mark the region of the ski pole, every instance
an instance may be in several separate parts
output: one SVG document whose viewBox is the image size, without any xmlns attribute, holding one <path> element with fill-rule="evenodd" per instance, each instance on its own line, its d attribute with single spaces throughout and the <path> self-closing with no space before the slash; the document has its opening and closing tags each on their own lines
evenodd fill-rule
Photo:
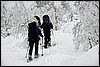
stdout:
<svg viewBox="0 0 100 67">
<path fill-rule="evenodd" d="M 41 54 L 43 57 L 43 37 L 42 40 L 42 54 Z"/>
<path fill-rule="evenodd" d="M 27 58 L 28 50 L 29 46 L 28 45 L 26 54 L 25 58 Z"/>
<path fill-rule="evenodd" d="M 54 34 L 52 29 L 53 39 L 54 37 L 54 44 L 55 42 L 54 46 L 56 44 Z"/>
<path fill-rule="evenodd" d="M 52 32 L 54 40 L 55 41 L 53 30 L 52 31 Z"/>
</svg>

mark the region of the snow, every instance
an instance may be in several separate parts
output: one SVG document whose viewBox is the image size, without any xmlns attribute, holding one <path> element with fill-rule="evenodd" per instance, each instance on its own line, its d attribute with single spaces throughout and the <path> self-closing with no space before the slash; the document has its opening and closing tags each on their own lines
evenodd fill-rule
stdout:
<svg viewBox="0 0 100 67">
<path fill-rule="evenodd" d="M 87 52 L 82 55 L 77 59 L 73 65 L 74 66 L 99 66 L 99 45 L 98 45 L 94 47 Z"/>
<path fill-rule="evenodd" d="M 43 53 L 44 55 L 39 57 L 38 59 L 33 59 L 33 61 L 29 63 L 26 62 L 27 57 L 26 59 L 25 57 L 27 50 L 27 49 L 23 47 L 21 46 L 26 44 L 24 40 L 22 39 L 13 39 L 13 37 L 12 36 L 8 36 L 8 37 L 4 39 L 2 37 L 1 42 L 1 65 L 4 66 L 99 66 L 99 57 L 98 53 L 99 51 L 99 45 L 98 45 L 94 47 L 88 51 L 84 53 L 84 51 L 80 50 L 76 52 L 74 49 L 73 40 L 72 42 L 73 37 L 71 29 L 74 25 L 76 23 L 71 23 L 73 22 L 69 23 L 68 23 L 63 26 L 61 30 L 56 31 L 52 31 L 54 32 L 54 36 L 53 35 L 51 36 L 52 40 L 52 44 L 54 42 L 54 38 L 55 36 L 55 39 L 56 45 L 52 47 L 50 47 L 47 49 L 43 49 Z M 39 52 L 40 56 L 42 52 L 41 49 L 42 51 L 40 44 L 39 47 Z M 33 50 L 33 56 L 31 57 L 34 57 L 34 47 Z M 68 30 L 63 30 L 66 29 Z M 67 32 L 68 31 L 70 32 Z"/>
<path fill-rule="evenodd" d="M 4 66 L 99 66 L 99 54 L 98 56 L 99 49 L 99 45 L 98 45 L 94 47 L 88 51 L 84 53 L 82 50 L 79 50 L 77 53 L 74 49 L 73 40 L 72 42 L 73 37 L 71 29 L 75 23 L 70 22 L 72 23 L 67 23 L 63 26 L 61 30 L 57 31 L 53 31 L 54 35 L 54 36 L 52 34 L 51 39 L 52 37 L 51 43 L 55 42 L 54 41 L 54 37 L 55 37 L 55 39 L 56 45 L 52 47 L 47 48 L 49 49 L 44 49 L 43 51 L 44 55 L 39 57 L 38 59 L 33 59 L 33 61 L 29 63 L 26 62 L 27 57 L 26 59 L 25 57 L 27 50 L 27 49 L 22 46 L 26 44 L 28 44 L 22 39 L 13 39 L 13 37 L 11 36 L 6 37 L 8 38 L 2 39 L 1 40 L 1 65 Z M 41 55 L 42 50 L 40 44 L 39 47 L 39 54 Z M 33 50 L 33 57 L 34 55 L 34 48 Z M 66 29 L 68 30 L 63 30 Z M 68 31 L 70 32 L 65 32 Z"/>
<path fill-rule="evenodd" d="M 33 59 L 33 61 L 29 63 L 26 62 L 27 58 L 25 58 L 27 50 L 28 44 L 24 38 L 18 39 L 13 38 L 13 36 L 9 36 L 5 38 L 2 38 L 1 36 L 1 65 L 4 66 L 99 66 L 99 44 L 95 46 L 91 49 L 86 52 L 83 51 L 84 47 L 81 45 L 79 50 L 76 52 L 74 48 L 73 37 L 72 33 L 72 29 L 77 22 L 80 22 L 80 17 L 78 15 L 74 15 L 74 18 L 72 22 L 70 22 L 70 18 L 68 21 L 67 14 L 66 14 L 62 17 L 64 18 L 63 20 L 68 23 L 65 23 L 63 26 L 63 23 L 61 29 L 57 31 L 53 31 L 54 35 L 54 37 L 52 33 L 51 38 L 51 40 L 52 46 L 55 42 L 56 44 L 57 45 L 47 48 L 49 49 L 43 49 L 43 56 L 40 56 L 38 59 Z M 4 5 L 8 8 L 14 7 L 15 3 L 15 1 L 3 1 L 0 3 L 4 4 L 2 3 L 8 3 Z M 30 5 L 35 2 L 33 1 L 23 1 L 25 5 L 25 7 L 30 8 Z M 73 11 L 77 9 L 74 7 L 73 6 L 75 1 L 71 2 L 73 1 L 68 1 Z M 60 5 L 60 1 L 55 1 L 55 6 L 59 7 Z M 41 45 L 39 45 L 39 54 L 41 55 L 42 53 Z M 50 11 L 52 12 L 48 12 L 46 13 L 52 16 L 54 14 L 49 14 L 54 11 Z M 33 50 L 33 56 L 31 57 L 34 57 L 34 47 Z M 45 9 L 44 7 L 43 10 Z M 38 14 L 37 11 L 36 13 Z M 74 20 L 77 19 L 79 20 Z M 41 14 L 40 12 L 39 14 Z M 4 19 L 5 21 L 5 18 Z M 41 44 L 41 41 L 40 42 Z"/>
<path fill-rule="evenodd" d="M 76 59 L 76 57 L 68 55 L 62 54 L 54 54 L 47 57 L 47 58 L 42 61 L 46 60 L 45 61 L 45 62 L 41 64 L 44 66 L 66 66 L 67 64 L 67 66 L 73 63 Z"/>
</svg>

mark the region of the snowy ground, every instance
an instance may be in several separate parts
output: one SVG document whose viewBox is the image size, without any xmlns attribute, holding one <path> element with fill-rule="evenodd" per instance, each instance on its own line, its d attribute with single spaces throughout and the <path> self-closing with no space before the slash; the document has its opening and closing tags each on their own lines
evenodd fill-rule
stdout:
<svg viewBox="0 0 100 67">
<path fill-rule="evenodd" d="M 40 56 L 38 59 L 36 59 L 29 63 L 26 62 L 26 58 L 25 57 L 27 49 L 23 48 L 22 47 L 23 39 L 13 39 L 12 36 L 10 36 L 4 39 L 1 39 L 1 65 L 4 66 L 78 66 L 76 65 L 83 66 L 99 66 L 99 54 L 98 56 L 99 49 L 99 45 L 98 45 L 89 51 L 85 53 L 82 50 L 82 49 L 77 52 L 74 49 L 73 40 L 72 42 L 73 37 L 71 29 L 73 27 L 72 23 L 70 24 L 65 24 L 62 28 L 62 29 L 58 31 L 54 31 L 54 37 L 52 35 L 52 39 L 55 37 L 55 41 L 58 44 L 55 46 L 47 48 L 49 49 L 44 49 L 44 56 Z M 39 54 L 41 55 L 41 48 L 39 45 Z M 33 51 L 33 58 L 34 56 L 34 49 Z M 51 41 L 53 42 L 54 40 Z"/>
</svg>

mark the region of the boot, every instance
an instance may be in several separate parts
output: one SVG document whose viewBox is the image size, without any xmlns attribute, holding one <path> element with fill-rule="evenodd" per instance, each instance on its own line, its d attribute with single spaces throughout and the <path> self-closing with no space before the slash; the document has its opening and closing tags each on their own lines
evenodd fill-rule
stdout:
<svg viewBox="0 0 100 67">
<path fill-rule="evenodd" d="M 44 46 L 44 48 L 47 48 L 47 46 Z"/>
<path fill-rule="evenodd" d="M 32 61 L 33 60 L 31 55 L 30 54 L 28 60 Z"/>
<path fill-rule="evenodd" d="M 44 45 L 45 43 L 44 48 L 48 49 L 47 48 L 47 43 L 45 41 Z"/>
<path fill-rule="evenodd" d="M 51 46 L 50 42 L 49 44 L 48 42 L 48 46 Z"/>
<path fill-rule="evenodd" d="M 33 57 L 29 55 L 27 62 L 28 62 L 28 63 L 34 59 L 31 58 Z"/>
<path fill-rule="evenodd" d="M 39 54 L 35 54 L 34 58 L 38 58 L 39 56 Z"/>
</svg>

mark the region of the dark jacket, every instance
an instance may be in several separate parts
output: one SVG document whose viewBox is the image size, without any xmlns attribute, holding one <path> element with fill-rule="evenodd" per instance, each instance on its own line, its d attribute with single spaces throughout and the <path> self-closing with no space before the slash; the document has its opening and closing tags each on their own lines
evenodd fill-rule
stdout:
<svg viewBox="0 0 100 67">
<path fill-rule="evenodd" d="M 28 26 L 28 41 L 35 40 L 33 41 L 40 40 L 40 37 L 39 36 L 43 37 L 43 36 L 40 29 L 37 27 L 36 22 L 31 22 L 33 23 L 29 23 Z"/>
<path fill-rule="evenodd" d="M 53 26 L 51 22 L 46 21 L 42 23 L 44 24 L 41 25 L 41 28 L 43 28 L 44 33 L 50 32 L 51 29 L 53 29 Z"/>
</svg>

